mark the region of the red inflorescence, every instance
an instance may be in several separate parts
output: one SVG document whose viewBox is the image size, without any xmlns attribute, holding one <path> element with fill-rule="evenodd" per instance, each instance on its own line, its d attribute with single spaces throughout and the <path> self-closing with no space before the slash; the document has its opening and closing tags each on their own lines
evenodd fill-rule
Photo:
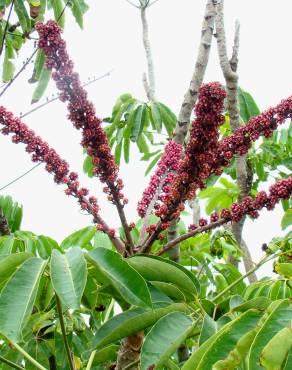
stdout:
<svg viewBox="0 0 292 370">
<path fill-rule="evenodd" d="M 257 218 L 259 214 L 257 212 L 265 207 L 269 210 L 272 210 L 279 201 L 283 199 L 289 199 L 292 194 L 292 177 L 288 177 L 290 178 L 279 180 L 269 188 L 269 194 L 264 191 L 260 191 L 255 198 L 248 196 L 243 199 L 240 203 L 234 203 L 230 209 L 223 209 L 220 214 L 220 215 L 216 212 L 212 213 L 210 217 L 210 224 L 223 219 L 227 221 L 239 222 L 246 214 L 253 218 Z M 196 225 L 190 225 L 188 231 L 194 231 L 199 227 Z M 202 223 L 202 218 L 199 222 L 200 227 L 206 226 L 208 224 L 206 220 Z"/>
<path fill-rule="evenodd" d="M 195 108 L 196 119 L 192 123 L 190 134 L 190 138 L 185 151 L 184 158 L 179 162 L 177 174 L 172 174 L 173 176 L 168 192 L 160 195 L 161 204 L 156 206 L 156 210 L 155 214 L 165 220 L 179 217 L 180 212 L 184 209 L 183 203 L 186 199 L 190 199 L 194 198 L 197 188 L 204 187 L 203 181 L 207 178 L 212 170 L 212 165 L 215 159 L 214 149 L 218 147 L 219 131 L 219 127 L 224 121 L 224 117 L 222 113 L 224 108 L 224 99 L 226 94 L 221 85 L 217 81 L 200 86 L 198 102 Z"/>
<path fill-rule="evenodd" d="M 178 171 L 179 167 L 179 163 L 181 156 L 182 150 L 182 146 L 171 139 L 167 144 L 164 149 L 164 153 L 161 158 L 157 165 L 157 168 L 154 174 L 151 178 L 148 187 L 144 190 L 141 201 L 139 201 L 137 210 L 140 217 L 145 217 L 148 208 L 151 202 L 155 198 L 155 194 L 157 193 L 160 186 L 163 194 L 167 194 L 171 188 L 171 183 L 175 176 L 174 172 Z"/>
<path fill-rule="evenodd" d="M 13 134 L 12 139 L 13 143 L 22 143 L 26 144 L 26 151 L 31 154 L 32 162 L 42 162 L 46 164 L 46 170 L 50 173 L 54 174 L 54 181 L 58 184 L 63 184 L 67 185 L 65 192 L 67 194 L 77 198 L 82 210 L 85 210 L 94 216 L 94 222 L 96 222 L 98 218 L 98 213 L 99 209 L 96 198 L 91 195 L 87 201 L 88 189 L 80 187 L 77 173 L 69 171 L 69 164 L 59 156 L 54 149 L 50 148 L 49 145 L 45 142 L 23 123 L 19 118 L 15 118 L 12 113 L 8 111 L 2 106 L 0 106 L 0 124 L 4 126 L 0 131 L 2 134 L 6 135 Z"/>
<path fill-rule="evenodd" d="M 106 135 L 101 125 L 101 120 L 97 118 L 93 104 L 88 100 L 86 91 L 82 88 L 78 74 L 73 71 L 73 63 L 70 59 L 66 49 L 66 44 L 61 35 L 61 29 L 55 21 L 49 21 L 45 24 L 41 23 L 37 23 L 36 28 L 39 34 L 39 41 L 38 46 L 44 51 L 46 58 L 46 67 L 51 70 L 54 70 L 52 76 L 56 83 L 57 87 L 61 92 L 60 96 L 60 100 L 64 102 L 68 101 L 69 118 L 75 127 L 82 130 L 82 140 L 81 144 L 92 158 L 95 175 L 99 177 L 102 182 L 107 184 L 109 189 L 109 194 L 108 199 L 114 203 L 126 204 L 127 201 L 121 191 L 123 187 L 121 179 L 118 179 L 118 167 L 115 163 L 114 158 L 111 152 Z"/>
</svg>

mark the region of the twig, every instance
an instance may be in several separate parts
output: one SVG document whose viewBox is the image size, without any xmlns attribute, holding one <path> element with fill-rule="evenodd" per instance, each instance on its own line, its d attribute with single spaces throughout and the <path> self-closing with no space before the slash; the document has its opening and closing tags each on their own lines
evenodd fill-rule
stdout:
<svg viewBox="0 0 292 370">
<path fill-rule="evenodd" d="M 58 100 L 60 95 L 61 94 L 57 94 L 57 96 L 51 99 L 50 99 L 36 107 L 25 113 L 20 115 L 20 118 L 26 117 L 28 115 L 51 103 Z M 108 76 L 112 73 L 113 69 L 104 74 L 89 81 L 83 84 L 82 87 L 85 87 Z"/>
<path fill-rule="evenodd" d="M 33 365 L 38 369 L 41 370 L 48 370 L 44 367 L 27 353 L 25 350 L 16 343 L 10 341 L 11 345 L 20 353 L 22 354 L 24 358 L 25 358 Z"/>
<path fill-rule="evenodd" d="M 5 189 L 22 178 L 31 172 L 39 166 L 42 164 L 40 163 L 37 164 L 27 171 L 13 180 L 11 181 L 7 184 L 0 188 L 0 192 L 1 191 Z"/>
<path fill-rule="evenodd" d="M 217 221 L 209 224 L 205 226 L 198 228 L 180 236 L 169 242 L 161 249 L 156 253 L 154 254 L 158 256 L 159 256 L 163 254 L 167 251 L 174 247 L 181 242 L 194 236 L 195 235 L 208 231 L 212 229 L 220 226 L 230 221 L 228 221 L 224 219 L 221 219 Z"/>
<path fill-rule="evenodd" d="M 10 235 L 10 229 L 7 220 L 1 207 L 0 208 L 0 236 Z"/>
<path fill-rule="evenodd" d="M 70 369 L 71 370 L 75 370 L 75 366 L 74 365 L 71 351 L 69 346 L 68 339 L 66 334 L 66 330 L 63 316 L 61 303 L 59 298 L 56 293 L 55 295 L 56 303 L 57 310 L 61 328 L 64 344 L 67 356 Z"/>
<path fill-rule="evenodd" d="M 32 54 L 23 65 L 13 78 L 8 82 L 0 93 L 0 97 L 2 97 L 5 92 L 25 69 L 26 67 L 31 61 L 37 52 L 39 48 L 37 46 L 33 52 Z M 67 0 L 67 1 L 62 10 L 57 20 L 57 23 L 63 15 L 68 4 L 69 4 L 70 0 Z"/>
<path fill-rule="evenodd" d="M 139 358 L 138 360 L 136 360 L 129 364 L 125 366 L 122 370 L 129 370 L 131 369 L 140 362 Z"/>
<path fill-rule="evenodd" d="M 12 368 L 21 370 L 25 370 L 24 368 L 20 366 L 15 363 L 12 362 L 5 358 L 1 356 L 0 357 L 0 362 L 2 362 L 11 367 Z"/>
<path fill-rule="evenodd" d="M 2 97 L 6 91 L 18 77 L 25 69 L 26 67 L 31 61 L 37 52 L 38 50 L 38 48 L 36 48 L 33 52 L 32 54 L 23 65 L 20 69 L 9 82 L 8 82 L 0 93 L 0 97 Z"/>
<path fill-rule="evenodd" d="M 1 44 L 0 51 L 0 55 L 2 55 L 2 53 L 4 45 L 6 35 L 9 23 L 9 21 L 12 11 L 14 4 L 14 0 L 12 0 L 11 5 L 10 7 L 8 16 L 6 22 L 4 31 Z"/>
<path fill-rule="evenodd" d="M 126 0 L 129 4 L 139 9 L 140 7 L 135 4 L 129 0 Z"/>
</svg>

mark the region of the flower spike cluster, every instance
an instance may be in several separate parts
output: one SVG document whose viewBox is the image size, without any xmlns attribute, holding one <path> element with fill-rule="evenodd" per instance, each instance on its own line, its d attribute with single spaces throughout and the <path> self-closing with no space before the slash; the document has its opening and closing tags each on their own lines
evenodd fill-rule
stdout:
<svg viewBox="0 0 292 370">
<path fill-rule="evenodd" d="M 197 187 L 204 187 L 203 181 L 208 177 L 211 170 L 214 159 L 214 149 L 218 147 L 219 131 L 219 126 L 223 124 L 224 120 L 224 115 L 222 114 L 224 107 L 224 99 L 226 95 L 225 91 L 218 82 L 214 82 L 202 85 L 199 91 L 198 103 L 195 108 L 196 119 L 192 122 L 189 141 L 186 147 L 184 158 L 179 163 L 177 174 L 173 180 L 171 189 L 160 197 L 162 203 L 156 210 L 155 214 L 165 220 L 179 217 L 180 211 L 184 209 L 183 204 L 185 200 L 194 198 Z"/>
<path fill-rule="evenodd" d="M 12 142 L 17 144 L 20 143 L 26 144 L 26 150 L 31 156 L 32 162 L 41 162 L 45 164 L 45 169 L 50 173 L 54 174 L 54 181 L 58 184 L 63 184 L 67 186 L 65 193 L 78 199 L 81 209 L 86 211 L 93 216 L 93 221 L 97 226 L 97 228 L 104 230 L 109 236 L 113 237 L 114 231 L 108 227 L 99 215 L 99 208 L 97 200 L 94 196 L 89 196 L 89 192 L 88 189 L 81 187 L 78 180 L 78 174 L 74 172 L 70 172 L 69 166 L 67 162 L 59 156 L 57 152 L 31 130 L 18 118 L 14 117 L 12 113 L 8 111 L 2 106 L 0 106 L 0 126 L 3 126 L 0 131 L 3 135 L 7 135 L 12 134 Z"/>
<path fill-rule="evenodd" d="M 39 23 L 35 26 L 39 34 L 39 41 L 38 46 L 44 51 L 46 58 L 46 68 L 53 70 L 52 77 L 55 80 L 57 88 L 61 91 L 60 100 L 64 102 L 68 102 L 69 118 L 77 129 L 81 129 L 82 133 L 82 140 L 81 144 L 86 150 L 88 155 L 92 157 L 92 161 L 95 175 L 99 177 L 102 182 L 107 184 L 103 191 L 108 194 L 108 199 L 116 204 L 126 204 L 127 200 L 121 191 L 123 187 L 123 182 L 118 177 L 118 167 L 115 163 L 106 135 L 101 125 L 101 121 L 96 115 L 94 107 L 87 97 L 87 93 L 81 84 L 78 74 L 73 71 L 73 63 L 68 54 L 66 48 L 66 44 L 61 35 L 61 29 L 55 21 L 49 21 L 45 24 Z"/>
<path fill-rule="evenodd" d="M 182 146 L 171 139 L 165 146 L 163 154 L 157 165 L 157 168 L 154 174 L 151 178 L 148 187 L 144 190 L 141 201 L 139 201 L 137 210 L 140 217 L 145 217 L 148 208 L 151 202 L 155 197 L 155 195 L 159 190 L 160 185 L 161 189 L 164 193 L 168 193 L 172 187 L 170 185 L 175 177 L 175 172 L 177 172 L 179 168 L 179 162 L 181 158 Z"/>
</svg>

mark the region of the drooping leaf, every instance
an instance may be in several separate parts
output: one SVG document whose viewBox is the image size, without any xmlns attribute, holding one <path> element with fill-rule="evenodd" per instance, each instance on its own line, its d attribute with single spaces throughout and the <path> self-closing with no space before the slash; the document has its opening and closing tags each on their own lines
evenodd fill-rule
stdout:
<svg viewBox="0 0 292 370">
<path fill-rule="evenodd" d="M 237 343 L 244 334 L 254 329 L 260 319 L 261 315 L 257 310 L 249 310 L 244 313 L 235 319 L 223 326 L 216 334 L 212 336 L 200 346 L 198 350 L 193 353 L 191 357 L 187 360 L 181 370 L 209 370 L 217 362 L 227 357 L 229 353 L 234 349 Z"/>
<path fill-rule="evenodd" d="M 14 3 L 14 9 L 17 15 L 21 26 L 24 33 L 30 31 L 31 25 L 30 17 L 29 16 L 26 9 L 25 4 L 23 0 L 15 0 Z"/>
<path fill-rule="evenodd" d="M 71 4 L 70 7 L 73 15 L 76 21 L 82 30 L 83 28 L 83 11 L 81 5 L 80 0 L 71 0 Z"/>
<path fill-rule="evenodd" d="M 260 114 L 260 111 L 256 103 L 251 95 L 247 92 L 240 88 L 238 90 L 238 95 L 240 111 L 240 115 L 243 121 L 246 123 L 251 117 L 256 116 Z"/>
<path fill-rule="evenodd" d="M 164 364 L 165 362 L 171 355 L 185 340 L 193 329 L 193 321 L 187 316 L 180 312 L 173 312 L 159 319 L 146 336 L 141 351 L 141 369 L 146 370 L 153 365 L 159 366 Z"/>
<path fill-rule="evenodd" d="M 292 303 L 288 300 L 281 300 L 273 302 L 267 309 L 267 317 L 261 322 L 261 326 L 250 348 L 247 362 L 249 370 L 256 370 L 261 369 L 259 361 L 260 359 L 260 355 L 264 348 L 268 343 L 270 339 L 285 327 L 289 327 L 291 323 L 292 317 Z"/>
<path fill-rule="evenodd" d="M 70 247 L 78 246 L 81 248 L 85 248 L 89 243 L 95 235 L 96 231 L 95 227 L 91 226 L 89 226 L 78 230 L 67 237 L 63 240 L 60 246 L 63 249 L 67 249 Z"/>
<path fill-rule="evenodd" d="M 97 248 L 89 252 L 88 257 L 89 259 L 94 265 L 105 277 L 123 297 L 127 301 L 131 304 L 144 307 L 151 307 L 152 305 L 150 293 L 146 283 L 142 276 L 124 259 L 117 253 L 104 248 Z"/>
<path fill-rule="evenodd" d="M 285 213 L 281 221 L 281 225 L 283 231 L 284 230 L 292 224 L 292 210 L 290 207 Z"/>
<path fill-rule="evenodd" d="M 101 348 L 118 340 L 128 336 L 152 325 L 162 317 L 171 312 L 178 311 L 188 313 L 189 311 L 188 307 L 184 304 L 178 303 L 170 304 L 165 304 L 152 310 L 147 310 L 140 308 L 131 309 L 115 316 L 100 327 L 95 336 L 93 343 L 94 348 Z"/>
<path fill-rule="evenodd" d="M 134 267 L 146 280 L 151 281 L 159 281 L 173 284 L 178 287 L 182 291 L 184 295 L 190 299 L 199 294 L 200 290 L 200 285 L 196 277 L 189 271 L 179 264 L 169 260 L 160 257 L 145 255 L 137 255 L 133 257 L 128 259 L 130 265 Z"/>
<path fill-rule="evenodd" d="M 50 267 L 51 269 L 51 276 L 53 287 L 63 304 L 69 308 L 74 309 L 78 309 L 80 305 L 83 292 L 84 291 L 87 277 L 86 263 L 82 251 L 78 246 L 67 250 L 64 255 L 55 249 L 52 254 Z"/>
<path fill-rule="evenodd" d="M 33 93 L 31 104 L 37 103 L 42 97 L 47 87 L 51 77 L 51 70 L 46 69 L 48 68 L 43 68 L 40 75 L 39 80 L 35 89 Z"/>
<path fill-rule="evenodd" d="M 21 339 L 21 332 L 32 310 L 38 287 L 41 275 L 46 264 L 46 261 L 36 257 L 32 257 L 24 262 L 10 278 L 1 292 L 0 297 L 0 332 L 11 340 L 16 342 Z"/>
<path fill-rule="evenodd" d="M 15 69 L 15 67 L 14 65 L 9 58 L 8 50 L 6 48 L 5 50 L 5 54 L 3 66 L 2 77 L 2 81 L 5 83 L 10 81 L 13 77 Z"/>
<path fill-rule="evenodd" d="M 276 334 L 266 345 L 261 353 L 260 361 L 261 365 L 265 367 L 265 369 L 270 370 L 275 370 L 282 369 L 286 359 L 289 352 L 292 347 L 292 331 L 291 327 L 285 327 Z"/>
<path fill-rule="evenodd" d="M 65 4 L 64 4 L 62 0 L 52 0 L 51 3 L 54 13 L 55 20 L 57 21 L 61 28 L 64 28 L 65 22 L 65 12 L 63 12 Z"/>
</svg>

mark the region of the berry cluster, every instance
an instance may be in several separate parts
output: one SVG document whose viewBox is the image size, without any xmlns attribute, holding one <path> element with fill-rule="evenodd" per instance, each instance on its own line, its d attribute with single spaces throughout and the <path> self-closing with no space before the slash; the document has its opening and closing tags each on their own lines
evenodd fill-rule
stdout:
<svg viewBox="0 0 292 370">
<path fill-rule="evenodd" d="M 79 186 L 77 173 L 69 171 L 69 166 L 67 162 L 60 157 L 54 149 L 50 148 L 50 146 L 25 125 L 19 118 L 15 118 L 12 113 L 8 111 L 2 106 L 0 106 L 0 125 L 4 126 L 0 131 L 2 134 L 7 135 L 12 134 L 12 143 L 22 143 L 26 144 L 26 152 L 30 153 L 33 162 L 41 162 L 46 164 L 45 168 L 50 173 L 54 174 L 54 181 L 58 184 L 64 184 L 67 186 L 65 193 L 78 199 L 81 209 L 84 210 L 93 215 L 95 223 L 101 223 L 105 226 L 98 213 L 99 209 L 96 198 L 92 196 L 88 196 L 88 189 Z"/>
<path fill-rule="evenodd" d="M 118 179 L 118 167 L 115 163 L 114 158 L 111 152 L 106 135 L 101 125 L 101 120 L 97 118 L 93 104 L 87 99 L 87 93 L 81 85 L 78 74 L 73 71 L 73 63 L 70 59 L 66 49 L 66 44 L 61 35 L 61 30 L 57 23 L 53 21 L 49 21 L 45 24 L 39 23 L 35 26 L 39 34 L 39 41 L 38 46 L 44 51 L 46 58 L 46 68 L 53 70 L 52 78 L 55 80 L 57 88 L 61 91 L 60 100 L 64 102 L 68 101 L 69 118 L 75 127 L 82 130 L 82 140 L 81 144 L 86 150 L 88 155 L 91 156 L 95 175 L 99 177 L 102 182 L 108 185 L 103 189 L 108 195 L 108 199 L 116 204 L 126 204 L 127 200 L 121 191 L 123 187 L 122 179 Z"/>
<path fill-rule="evenodd" d="M 155 200 L 155 194 L 159 192 L 160 187 L 164 194 L 168 194 L 171 188 L 170 184 L 171 184 L 175 176 L 174 172 L 177 172 L 179 168 L 179 163 L 181 156 L 182 150 L 182 146 L 171 139 L 164 148 L 164 152 L 162 156 L 157 165 L 157 168 L 154 174 L 151 178 L 148 187 L 144 191 L 141 199 L 138 204 L 137 210 L 140 217 L 145 217 L 148 208 L 150 204 L 153 199 Z"/>
<path fill-rule="evenodd" d="M 207 178 L 212 170 L 212 165 L 215 159 L 215 150 L 218 146 L 219 132 L 219 127 L 224 121 L 224 115 L 222 114 L 224 107 L 224 100 L 226 93 L 219 83 L 213 82 L 201 86 L 199 93 L 198 102 L 195 108 L 196 119 L 192 123 L 189 142 L 186 147 L 184 158 L 179 163 L 177 173 L 172 180 L 172 184 L 167 193 L 163 193 L 160 197 L 162 203 L 156 207 L 156 215 L 162 218 L 163 221 L 179 217 L 180 212 L 184 209 L 183 203 L 186 199 L 190 199 L 194 198 L 197 188 L 204 187 L 203 181 Z M 219 170 L 215 172 L 219 175 Z"/>
</svg>

